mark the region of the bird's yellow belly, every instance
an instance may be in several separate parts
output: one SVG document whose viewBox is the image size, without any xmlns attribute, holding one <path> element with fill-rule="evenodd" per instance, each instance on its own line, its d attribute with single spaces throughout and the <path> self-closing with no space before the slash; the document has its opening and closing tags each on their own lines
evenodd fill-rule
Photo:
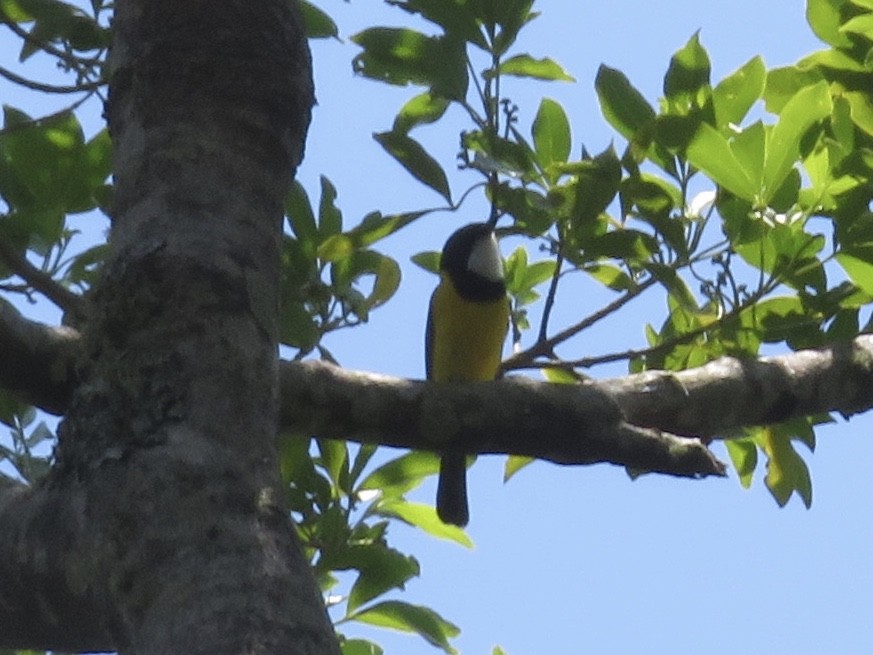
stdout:
<svg viewBox="0 0 873 655">
<path fill-rule="evenodd" d="M 497 375 L 502 357 L 502 348 L 508 326 L 509 310 L 508 299 L 504 297 L 496 301 L 480 303 L 465 301 L 452 289 L 450 283 L 444 282 L 436 291 L 432 300 L 433 332 L 432 379 L 438 381 L 481 381 L 494 379 Z"/>
</svg>

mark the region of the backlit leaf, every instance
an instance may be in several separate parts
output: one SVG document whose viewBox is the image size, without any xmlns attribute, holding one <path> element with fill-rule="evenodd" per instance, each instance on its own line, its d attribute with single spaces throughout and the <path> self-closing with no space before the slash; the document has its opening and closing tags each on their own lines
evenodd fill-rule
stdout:
<svg viewBox="0 0 873 655">
<path fill-rule="evenodd" d="M 420 529 L 432 536 L 457 543 L 468 548 L 472 548 L 473 544 L 469 537 L 464 530 L 456 526 L 443 523 L 437 515 L 434 507 L 418 503 L 411 503 L 403 500 L 389 499 L 384 501 L 380 501 L 376 510 L 380 515 L 391 516 Z"/>
<path fill-rule="evenodd" d="M 385 601 L 353 614 L 348 618 L 367 624 L 418 634 L 432 645 L 442 649 L 447 653 L 454 652 L 448 640 L 458 635 L 460 631 L 457 627 L 444 619 L 431 609 L 423 606 L 414 605 L 399 601 Z"/>
<path fill-rule="evenodd" d="M 441 195 L 447 202 L 451 203 L 451 193 L 446 175 L 439 163 L 416 141 L 405 134 L 392 131 L 374 134 L 374 139 L 406 169 L 415 178 Z"/>
<path fill-rule="evenodd" d="M 627 77 L 620 71 L 601 65 L 598 71 L 595 82 L 595 86 L 603 115 L 609 123 L 613 127 L 629 141 L 642 131 L 652 129 L 656 115 L 654 110 L 637 89 L 633 87 Z"/>
<path fill-rule="evenodd" d="M 502 62 L 498 69 L 499 74 L 520 77 L 525 77 L 549 81 L 576 81 L 556 62 L 549 58 L 536 59 L 528 54 L 521 54 L 510 58 Z"/>
<path fill-rule="evenodd" d="M 754 103 L 760 98 L 764 91 L 766 80 L 766 69 L 763 61 L 760 56 L 756 56 L 737 70 L 717 84 L 713 91 L 713 101 L 717 126 L 722 128 L 731 124 L 740 124 Z"/>
<path fill-rule="evenodd" d="M 571 146 L 571 138 L 570 125 L 562 106 L 557 102 L 545 97 L 541 102 L 532 127 L 532 132 L 534 147 L 539 162 L 544 168 L 556 162 L 566 162 L 570 154 Z"/>
</svg>

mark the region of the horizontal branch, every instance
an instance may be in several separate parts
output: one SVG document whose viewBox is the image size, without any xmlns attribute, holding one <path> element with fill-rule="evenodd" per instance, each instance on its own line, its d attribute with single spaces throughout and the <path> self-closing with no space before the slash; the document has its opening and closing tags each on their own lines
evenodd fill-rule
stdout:
<svg viewBox="0 0 873 655">
<path fill-rule="evenodd" d="M 753 360 L 722 358 L 695 369 L 675 373 L 656 371 L 575 385 L 558 385 L 515 376 L 494 382 L 463 385 L 440 385 L 345 370 L 317 362 L 283 363 L 281 428 L 286 431 L 412 448 L 438 450 L 449 443 L 473 453 L 508 453 L 526 455 L 565 464 L 584 464 L 604 461 L 646 470 L 683 475 L 706 475 L 721 472 L 716 460 L 695 440 L 683 440 L 673 435 L 713 438 L 724 437 L 742 427 L 771 424 L 793 418 L 834 411 L 847 416 L 873 408 L 873 335 L 862 335 L 853 340 L 818 349 Z"/>
<path fill-rule="evenodd" d="M 0 387 L 18 394 L 26 401 L 51 413 L 62 414 L 71 398 L 76 378 L 74 366 L 76 352 L 80 344 L 79 333 L 75 330 L 63 326 L 53 327 L 24 318 L 12 304 L 0 297 Z"/>
<path fill-rule="evenodd" d="M 54 280 L 51 275 L 30 263 L 25 255 L 18 252 L 9 245 L 0 240 L 0 260 L 31 287 L 45 296 L 65 312 L 76 315 L 81 314 L 83 299 Z"/>
<path fill-rule="evenodd" d="M 873 335 L 861 335 L 850 341 L 837 343 L 823 348 L 797 351 L 789 354 L 746 360 L 729 357 L 720 358 L 700 367 L 678 372 L 655 371 L 597 382 L 621 407 L 626 419 L 637 425 L 656 427 L 673 433 L 713 438 L 724 437 L 742 427 L 772 424 L 793 418 L 828 412 L 837 412 L 846 417 L 873 409 Z"/>
<path fill-rule="evenodd" d="M 566 464 L 606 461 L 684 475 L 718 471 L 707 452 L 702 459 L 699 445 L 669 435 L 715 438 L 728 436 L 739 428 L 780 422 L 792 418 L 834 411 L 846 416 L 873 409 L 873 335 L 862 335 L 849 342 L 755 360 L 723 358 L 694 369 L 678 372 L 655 371 L 575 385 L 557 385 L 514 376 L 497 382 L 466 385 L 440 385 L 341 369 L 321 363 L 281 363 L 282 430 L 409 448 L 439 450 L 462 434 L 476 435 L 462 440 L 470 452 L 524 454 Z M 63 413 L 75 383 L 73 363 L 79 342 L 78 333 L 68 328 L 47 326 L 24 319 L 9 303 L 0 300 L 0 387 L 17 391 L 37 406 L 55 413 Z M 687 457 L 698 458 L 690 467 Z"/>
<path fill-rule="evenodd" d="M 624 421 L 619 406 L 595 384 L 565 385 L 542 383 L 519 377 L 483 383 L 441 385 L 346 370 L 323 362 L 286 363 L 281 370 L 281 428 L 287 432 L 425 450 L 460 449 L 470 453 L 523 455 L 565 464 L 587 464 L 607 462 L 647 471 L 694 477 L 724 474 L 724 467 L 699 440 L 673 436 L 654 429 L 639 428 Z"/>
</svg>

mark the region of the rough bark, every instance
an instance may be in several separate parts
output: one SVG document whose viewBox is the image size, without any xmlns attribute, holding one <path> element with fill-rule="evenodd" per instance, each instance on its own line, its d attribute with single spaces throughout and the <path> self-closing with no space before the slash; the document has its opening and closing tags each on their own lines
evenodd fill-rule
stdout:
<svg viewBox="0 0 873 655">
<path fill-rule="evenodd" d="M 76 650 L 114 649 L 126 653 L 338 653 L 338 648 L 317 587 L 282 504 L 275 453 L 277 409 L 277 317 L 282 201 L 300 157 L 313 97 L 308 51 L 298 16 L 289 2 L 124 0 L 116 4 L 108 118 L 115 151 L 116 200 L 108 261 L 88 303 L 75 376 L 58 375 L 58 388 L 73 389 L 60 430 L 56 465 L 46 482 L 26 490 L 5 482 L 0 494 L 0 647 Z M 69 357 L 69 344 L 49 329 L 32 328 L 7 310 L 1 339 L 30 341 L 34 350 Z M 37 389 L 55 408 L 69 396 Z"/>
</svg>

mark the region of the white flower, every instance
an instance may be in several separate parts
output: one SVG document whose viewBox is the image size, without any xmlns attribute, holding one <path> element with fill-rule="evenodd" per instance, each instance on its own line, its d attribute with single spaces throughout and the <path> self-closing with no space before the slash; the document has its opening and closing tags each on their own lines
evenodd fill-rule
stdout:
<svg viewBox="0 0 873 655">
<path fill-rule="evenodd" d="M 707 190 L 699 193 L 693 197 L 686 209 L 686 217 L 691 220 L 698 220 L 702 219 L 704 214 L 710 209 L 716 198 L 716 194 L 715 190 Z"/>
<path fill-rule="evenodd" d="M 777 225 L 790 225 L 803 218 L 803 212 L 795 208 L 786 213 L 778 213 L 770 207 L 760 210 L 756 210 L 753 215 L 760 220 L 766 225 L 773 228 Z"/>
<path fill-rule="evenodd" d="M 377 489 L 364 489 L 366 490 L 361 490 L 357 493 L 357 497 L 359 501 L 364 502 L 368 502 L 376 498 L 381 495 L 381 491 Z"/>
</svg>

